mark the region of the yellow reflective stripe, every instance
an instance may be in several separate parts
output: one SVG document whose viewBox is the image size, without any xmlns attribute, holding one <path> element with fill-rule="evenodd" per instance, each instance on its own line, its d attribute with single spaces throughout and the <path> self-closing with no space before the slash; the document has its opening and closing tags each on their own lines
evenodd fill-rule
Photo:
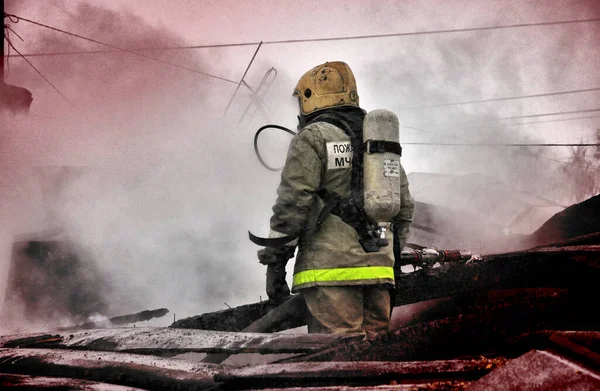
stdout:
<svg viewBox="0 0 600 391">
<path fill-rule="evenodd" d="M 365 267 L 345 268 L 322 269 L 308 270 L 296 273 L 293 278 L 293 285 L 296 286 L 313 282 L 340 281 L 371 280 L 369 279 L 394 279 L 394 271 L 392 267 L 380 266 L 369 266 Z"/>
</svg>

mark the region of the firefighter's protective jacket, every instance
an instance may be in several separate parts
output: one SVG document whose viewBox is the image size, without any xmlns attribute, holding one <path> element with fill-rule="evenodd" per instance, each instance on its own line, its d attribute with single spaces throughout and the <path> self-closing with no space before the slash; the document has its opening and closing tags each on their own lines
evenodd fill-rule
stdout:
<svg viewBox="0 0 600 391">
<path fill-rule="evenodd" d="M 375 253 L 366 253 L 359 242 L 356 230 L 335 215 L 329 214 L 318 231 L 306 227 L 314 227 L 324 203 L 315 193 L 322 187 L 330 193 L 334 192 L 343 197 L 349 197 L 351 186 L 351 163 L 352 153 L 348 146 L 351 139 L 341 128 L 325 122 L 315 122 L 308 125 L 292 139 L 277 191 L 278 196 L 270 223 L 272 232 L 276 236 L 296 236 L 300 234 L 294 272 L 292 291 L 315 286 L 365 285 L 376 284 L 394 284 L 394 260 L 391 229 L 387 231 L 387 238 L 390 244 Z M 413 213 L 414 205 L 408 187 L 408 181 L 404 170 L 401 166 L 401 210 L 392 222 L 397 227 L 402 247 L 405 243 Z"/>
</svg>

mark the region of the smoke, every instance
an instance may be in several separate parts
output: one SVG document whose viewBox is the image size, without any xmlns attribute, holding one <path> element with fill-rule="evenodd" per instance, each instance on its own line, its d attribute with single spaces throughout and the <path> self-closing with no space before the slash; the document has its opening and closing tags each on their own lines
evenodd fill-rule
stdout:
<svg viewBox="0 0 600 391">
<path fill-rule="evenodd" d="M 544 125 L 515 126 L 520 120 L 497 120 L 501 118 L 537 113 L 566 111 L 592 107 L 594 95 L 573 95 L 539 99 L 527 99 L 492 103 L 420 108 L 415 107 L 496 97 L 527 95 L 535 91 L 559 91 L 598 85 L 598 72 L 590 70 L 591 58 L 598 58 L 600 54 L 592 40 L 600 31 L 595 24 L 515 31 L 494 30 L 477 32 L 477 37 L 463 33 L 417 37 L 409 41 L 387 43 L 385 59 L 372 48 L 366 55 L 373 94 L 363 101 L 390 108 L 399 115 L 401 126 L 401 142 L 405 143 L 402 160 L 407 172 L 416 171 L 470 176 L 472 181 L 446 179 L 446 185 L 459 183 L 466 188 L 440 188 L 426 195 L 417 195 L 416 200 L 429 202 L 439 206 L 449 206 L 456 212 L 451 219 L 443 214 L 433 221 L 452 223 L 429 227 L 440 232 L 434 242 L 425 242 L 420 238 L 419 244 L 465 247 L 477 251 L 508 251 L 522 245 L 517 237 L 504 238 L 502 234 L 505 225 L 497 224 L 511 221 L 529 213 L 528 207 L 546 206 L 546 219 L 558 210 L 551 202 L 567 204 L 571 198 L 564 195 L 576 192 L 577 180 L 564 169 L 565 149 L 492 146 L 495 144 L 518 143 L 577 142 L 570 127 L 580 130 L 582 122 L 567 122 L 553 126 Z M 571 9 L 573 18 L 597 18 L 599 8 L 590 2 L 580 2 Z M 529 12 L 534 19 L 547 20 L 549 11 L 524 4 L 516 7 L 515 12 Z M 481 185 L 498 182 L 499 193 L 507 196 L 500 199 L 490 193 L 485 204 L 477 205 L 485 197 L 475 192 L 490 192 Z M 410 142 L 461 144 L 493 144 L 489 146 L 466 146 L 409 145 Z M 497 20 L 487 21 L 486 25 L 504 25 L 514 22 L 498 16 Z M 599 122 L 591 119 L 588 130 L 593 130 Z M 580 78 L 581 72 L 592 76 L 592 80 Z M 453 201 L 450 206 L 445 202 L 450 197 Z M 474 227 L 479 231 L 473 236 Z M 533 195 L 542 197 L 535 200 Z"/>
<path fill-rule="evenodd" d="M 569 185 L 557 161 L 566 157 L 555 151 L 473 147 L 419 146 L 407 142 L 536 142 L 571 136 L 571 127 L 549 135 L 543 125 L 525 129 L 496 118 L 548 111 L 592 108 L 594 94 L 578 100 L 567 95 L 545 99 L 409 110 L 414 106 L 598 86 L 600 81 L 596 69 L 598 28 L 587 24 L 545 29 L 510 30 L 366 40 L 262 46 L 245 80 L 256 89 L 268 69 L 275 67 L 279 73 L 265 94 L 262 110 L 257 110 L 246 87 L 241 87 L 226 116 L 222 115 L 237 85 L 189 71 L 195 69 L 237 81 L 257 48 L 252 47 L 212 50 L 154 50 L 140 52 L 186 69 L 105 47 L 21 22 L 10 24 L 25 40 L 12 40 L 22 53 L 110 50 L 87 55 L 61 55 L 29 58 L 65 97 L 58 93 L 20 58 L 11 58 L 7 82 L 30 89 L 34 97 L 30 117 L 1 117 L 0 122 L 0 301 L 7 277 L 11 245 L 15 235 L 59 227 L 67 239 L 77 243 L 90 261 L 89 276 L 105 282 L 106 317 L 166 306 L 179 318 L 259 300 L 264 293 L 264 268 L 255 261 L 255 247 L 248 242 L 246 230 L 265 235 L 279 177 L 261 168 L 252 151 L 253 131 L 262 124 L 275 123 L 295 129 L 297 106 L 290 93 L 300 75 L 317 64 L 333 60 L 345 60 L 355 72 L 362 106 L 366 109 L 389 108 L 397 113 L 403 126 L 400 141 L 405 144 L 402 162 L 407 172 L 487 175 L 514 187 L 552 197 L 553 187 Z M 127 11 L 114 11 L 86 3 L 59 1 L 44 2 L 6 1 L 7 11 L 124 48 L 150 48 L 191 44 L 164 25 L 151 23 Z M 383 19 L 388 12 L 403 17 L 381 26 L 381 33 L 433 29 L 441 11 L 428 15 L 426 8 L 377 3 L 377 8 L 354 15 L 362 32 L 371 34 L 363 20 Z M 268 130 L 259 139 L 259 149 L 270 166 L 281 166 L 290 136 L 278 131 Z M 274 35 L 283 24 L 290 38 L 302 38 L 307 31 L 324 31 L 323 26 L 313 26 L 308 13 L 305 18 L 290 17 L 267 26 Z M 501 15 L 529 13 L 531 20 L 552 20 L 552 11 L 540 6 L 503 3 Z M 571 2 L 563 9 L 563 19 L 598 17 L 597 2 Z M 322 36 L 349 35 L 350 19 Z M 479 25 L 478 15 L 473 14 L 456 24 Z M 508 24 L 516 22 L 500 16 L 481 24 Z M 205 31 L 199 42 L 217 41 L 215 31 Z M 467 199 L 455 208 L 473 209 Z M 61 176 L 62 167 L 68 167 L 69 175 Z M 322 21 L 329 19 L 325 12 L 318 14 Z M 53 18 L 46 18 L 44 12 L 51 9 Z M 248 117 L 239 121 L 248 108 Z"/>
<path fill-rule="evenodd" d="M 29 233 L 38 240 L 48 240 L 40 230 L 59 229 L 61 239 L 78 246 L 89 265 L 83 265 L 80 272 L 90 274 L 85 278 L 103 281 L 104 317 L 167 306 L 178 318 L 259 300 L 263 288 L 264 272 L 253 255 L 256 249 L 247 242 L 247 230 L 253 221 L 268 221 L 269 204 L 273 201 L 275 184 L 264 185 L 270 191 L 263 206 L 246 194 L 268 178 L 253 157 L 251 134 L 241 135 L 237 119 L 220 119 L 222 110 L 236 86 L 127 53 L 112 52 L 74 56 L 53 56 L 33 61 L 67 99 L 55 92 L 21 60 L 11 59 L 8 82 L 31 89 L 34 96 L 30 118 L 3 116 L 1 125 L 0 164 L 2 168 L 0 266 L 0 292 L 4 292 L 10 258 L 11 243 L 17 234 Z M 183 45 L 184 41 L 161 26 L 157 28 L 128 13 L 118 13 L 88 4 L 70 8 L 68 2 L 54 2 L 64 10 L 65 19 L 60 21 L 60 28 L 76 32 L 85 27 L 85 35 L 123 47 L 132 48 Z M 35 33 L 22 35 L 30 52 L 62 52 L 97 49 L 84 42 L 38 28 Z M 145 54 L 194 69 L 214 69 L 215 61 L 199 54 L 151 50 Z M 14 309 L 4 320 L 17 319 L 19 309 Z M 7 10 L 16 13 L 16 3 L 8 3 Z M 77 319 L 53 319 L 60 325 Z M 240 112 L 237 103 L 230 110 Z M 253 196 L 265 194 L 258 189 Z"/>
</svg>

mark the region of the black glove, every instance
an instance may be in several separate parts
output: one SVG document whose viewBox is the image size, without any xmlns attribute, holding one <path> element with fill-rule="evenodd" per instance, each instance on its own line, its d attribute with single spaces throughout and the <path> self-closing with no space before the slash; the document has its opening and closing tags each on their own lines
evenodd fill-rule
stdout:
<svg viewBox="0 0 600 391">
<path fill-rule="evenodd" d="M 268 265 L 274 263 L 282 263 L 286 264 L 290 258 L 294 257 L 295 247 L 291 246 L 286 246 L 282 247 L 274 248 L 270 247 L 266 247 L 258 251 L 257 254 L 259 260 L 261 264 Z"/>
<path fill-rule="evenodd" d="M 281 263 L 272 263 L 267 266 L 266 281 L 266 291 L 269 299 L 278 299 L 286 297 L 290 295 L 290 290 L 287 284 L 286 279 L 286 272 L 285 268 L 287 262 L 284 263 L 280 262 Z"/>
<path fill-rule="evenodd" d="M 285 246 L 278 248 L 266 247 L 258 251 L 257 253 L 260 263 L 267 265 L 266 282 L 266 291 L 269 299 L 277 299 L 289 296 L 291 293 L 286 281 L 286 272 L 285 268 L 289 259 L 294 257 L 295 247 L 291 246 Z"/>
</svg>

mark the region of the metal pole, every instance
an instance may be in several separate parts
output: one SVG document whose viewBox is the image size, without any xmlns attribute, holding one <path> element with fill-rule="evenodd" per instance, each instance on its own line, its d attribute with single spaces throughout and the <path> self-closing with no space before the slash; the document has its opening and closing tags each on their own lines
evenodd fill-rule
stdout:
<svg viewBox="0 0 600 391">
<path fill-rule="evenodd" d="M 5 75 L 4 70 L 4 64 L 5 60 L 4 51 L 5 50 L 4 43 L 4 36 L 5 32 L 4 25 L 4 17 L 5 8 L 4 10 L 5 3 L 4 5 L 4 0 L 0 0 L 0 13 L 1 11 L 3 21 L 2 26 L 2 38 L 0 41 L 0 83 L 3 83 Z"/>
<path fill-rule="evenodd" d="M 245 85 L 245 83 L 244 79 L 250 68 L 263 42 L 261 41 L 258 46 L 253 56 L 244 73 L 234 93 L 225 110 L 223 114 L 223 116 L 225 116 L 237 93 L 240 87 L 244 82 Z"/>
</svg>

